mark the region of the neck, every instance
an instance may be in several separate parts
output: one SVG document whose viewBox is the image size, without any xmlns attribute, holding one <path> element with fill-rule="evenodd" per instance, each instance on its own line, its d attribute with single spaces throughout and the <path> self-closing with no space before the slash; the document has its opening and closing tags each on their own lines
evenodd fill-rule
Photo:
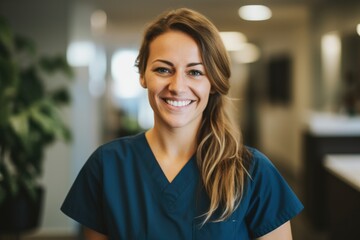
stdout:
<svg viewBox="0 0 360 240">
<path fill-rule="evenodd" d="M 149 130 L 146 134 L 147 139 L 154 150 L 164 156 L 164 155 L 168 157 L 168 159 L 178 160 L 181 159 L 189 159 L 195 153 L 196 149 L 196 137 L 197 131 L 185 131 L 182 129 L 166 129 L 160 128 L 155 126 L 155 127 Z"/>
</svg>

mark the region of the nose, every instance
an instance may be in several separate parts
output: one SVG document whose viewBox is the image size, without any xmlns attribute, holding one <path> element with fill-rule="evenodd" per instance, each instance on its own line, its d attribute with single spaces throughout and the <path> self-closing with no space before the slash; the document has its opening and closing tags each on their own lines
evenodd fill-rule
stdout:
<svg viewBox="0 0 360 240">
<path fill-rule="evenodd" d="M 184 77 L 182 73 L 176 73 L 170 78 L 170 82 L 168 87 L 169 91 L 177 95 L 181 94 L 181 93 L 185 92 L 187 85 L 187 81 L 185 75 Z"/>
</svg>

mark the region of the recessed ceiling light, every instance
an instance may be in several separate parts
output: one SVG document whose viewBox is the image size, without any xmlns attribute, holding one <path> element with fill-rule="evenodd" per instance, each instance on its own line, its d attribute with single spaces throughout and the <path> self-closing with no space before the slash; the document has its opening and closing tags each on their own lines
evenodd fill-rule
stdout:
<svg viewBox="0 0 360 240">
<path fill-rule="evenodd" d="M 102 10 L 96 10 L 96 11 L 92 13 L 91 18 L 91 27 L 97 29 L 105 28 L 107 23 L 107 14 Z"/>
<path fill-rule="evenodd" d="M 251 43 L 244 43 L 242 49 L 239 50 L 231 53 L 235 61 L 236 62 L 242 64 L 247 63 L 251 63 L 255 62 L 259 59 L 261 54 L 259 48 L 255 45 Z"/>
<path fill-rule="evenodd" d="M 244 44 L 247 40 L 245 35 L 239 32 L 220 32 L 220 35 L 227 51 L 236 51 L 242 48 L 243 42 Z"/>
<path fill-rule="evenodd" d="M 271 10 L 267 7 L 263 5 L 245 5 L 247 6 L 240 7 L 238 11 L 239 16 L 243 19 L 245 20 L 252 21 L 261 21 L 266 20 L 271 18 L 272 14 Z"/>
</svg>

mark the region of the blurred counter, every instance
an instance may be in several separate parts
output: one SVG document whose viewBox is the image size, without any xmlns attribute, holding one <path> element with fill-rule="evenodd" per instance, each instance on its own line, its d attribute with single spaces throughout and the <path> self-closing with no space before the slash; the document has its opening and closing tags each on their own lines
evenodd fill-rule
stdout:
<svg viewBox="0 0 360 240">
<path fill-rule="evenodd" d="M 306 123 L 307 127 L 308 127 L 308 131 L 314 135 L 321 136 L 360 136 L 360 116 L 351 116 L 334 114 L 326 113 L 312 113 Z"/>
<path fill-rule="evenodd" d="M 329 188 L 329 184 L 327 179 L 330 172 L 325 167 L 324 163 L 328 155 L 360 155 L 360 116 L 354 116 L 338 115 L 327 113 L 311 113 L 306 120 L 303 135 L 303 155 L 302 155 L 304 170 L 303 174 L 304 182 L 304 194 L 305 212 L 314 228 L 320 230 L 324 230 L 329 229 L 328 221 L 328 214 L 326 206 L 328 200 L 326 196 Z M 347 176 L 346 181 L 353 183 L 354 179 L 351 177 L 351 181 L 348 179 L 348 172 L 343 172 L 352 167 L 348 164 L 342 165 L 337 161 L 329 160 L 330 168 L 334 170 L 331 174 L 334 179 L 339 170 L 342 176 Z M 345 186 L 344 178 L 340 178 L 336 181 L 341 181 Z M 336 159 L 340 161 L 345 159 Z M 354 189 L 353 191 L 359 192 Z"/>
<path fill-rule="evenodd" d="M 326 207 L 326 212 L 329 237 L 330 240 L 345 239 L 358 239 L 360 234 L 360 154 L 342 154 L 340 155 L 336 154 L 326 155 L 323 163 L 326 171 L 326 192 L 324 204 Z"/>
<path fill-rule="evenodd" d="M 329 155 L 325 158 L 324 163 L 325 169 L 327 170 L 335 176 L 359 192 L 360 192 L 360 154 L 356 155 Z"/>
</svg>

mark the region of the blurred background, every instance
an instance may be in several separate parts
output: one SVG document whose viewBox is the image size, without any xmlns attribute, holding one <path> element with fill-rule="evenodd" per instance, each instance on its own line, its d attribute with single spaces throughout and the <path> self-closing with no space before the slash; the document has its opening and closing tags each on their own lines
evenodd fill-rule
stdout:
<svg viewBox="0 0 360 240">
<path fill-rule="evenodd" d="M 31 0 L 0 0 L 0 15 L 7 20 L 13 31 L 29 37 L 36 43 L 39 54 L 64 54 L 74 72 L 73 80 L 65 82 L 71 93 L 71 103 L 61 109 L 61 114 L 71 131 L 73 139 L 68 143 L 57 141 L 46 149 L 41 181 L 45 188 L 45 196 L 40 226 L 31 231 L 21 232 L 21 239 L 77 239 L 79 226 L 60 212 L 59 208 L 76 175 L 90 154 L 98 145 L 117 137 L 146 130 L 152 126 L 152 111 L 147 102 L 146 91 L 140 87 L 134 63 L 146 23 L 164 10 L 180 7 L 189 7 L 202 13 L 212 20 L 222 34 L 232 60 L 231 94 L 237 111 L 232 111 L 236 123 L 242 127 L 245 144 L 258 148 L 270 158 L 288 181 L 305 205 L 305 210 L 292 223 L 294 239 L 354 239 L 359 236 L 360 222 L 359 178 L 360 142 L 360 2 L 356 0 L 193 0 L 150 1 L 142 0 L 123 1 L 119 0 Z M 261 4 L 267 6 L 271 12 L 261 20 L 248 19 L 240 14 L 239 8 L 251 4 Z M 62 76 L 56 76 L 57 80 L 62 82 Z M 56 84 L 53 80 L 50 85 Z"/>
</svg>

